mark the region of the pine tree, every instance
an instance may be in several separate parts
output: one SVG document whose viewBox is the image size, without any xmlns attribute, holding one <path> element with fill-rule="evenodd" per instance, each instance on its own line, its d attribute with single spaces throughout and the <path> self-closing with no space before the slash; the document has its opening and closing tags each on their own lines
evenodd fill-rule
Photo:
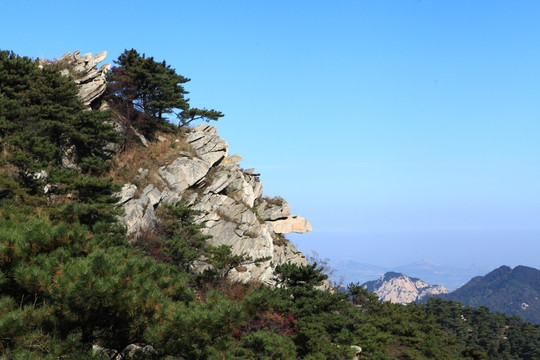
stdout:
<svg viewBox="0 0 540 360">
<path fill-rule="evenodd" d="M 150 137 L 156 129 L 167 124 L 165 120 L 167 115 L 174 114 L 173 119 L 177 120 L 180 126 L 184 126 L 195 120 L 217 120 L 224 115 L 216 110 L 190 108 L 189 99 L 185 98 L 188 93 L 182 85 L 191 80 L 176 73 L 165 61 L 159 62 L 155 61 L 153 57 L 146 58 L 145 54 L 140 55 L 135 49 L 124 51 L 115 62 L 118 66 L 113 67 L 108 77 L 109 85 L 109 99 L 121 113 L 125 115 L 132 125 Z"/>
</svg>

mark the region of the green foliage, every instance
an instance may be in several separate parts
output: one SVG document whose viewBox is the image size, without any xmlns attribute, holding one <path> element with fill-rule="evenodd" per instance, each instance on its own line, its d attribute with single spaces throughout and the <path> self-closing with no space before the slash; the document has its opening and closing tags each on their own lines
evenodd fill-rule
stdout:
<svg viewBox="0 0 540 360">
<path fill-rule="evenodd" d="M 280 335 L 275 333 L 262 330 L 245 335 L 239 343 L 235 344 L 236 346 L 228 350 L 227 358 L 255 359 L 260 360 L 265 360 L 280 359 L 284 360 L 297 358 L 296 350 L 294 342 L 289 337 Z"/>
<path fill-rule="evenodd" d="M 444 295 L 444 299 L 457 301 L 463 304 L 475 307 L 484 306 L 488 307 L 491 311 L 504 313 L 508 315 L 514 315 L 522 317 L 525 320 L 534 323 L 540 323 L 540 312 L 539 308 L 540 302 L 540 270 L 524 266 L 517 266 L 513 269 L 507 266 L 502 266 L 484 276 L 478 276 L 450 294 Z M 524 308 L 520 307 L 524 302 L 530 306 Z"/>
<path fill-rule="evenodd" d="M 353 310 L 346 301 L 346 295 L 342 293 L 332 293 L 316 289 L 326 279 L 326 275 L 322 274 L 322 269 L 315 264 L 306 266 L 299 266 L 295 264 L 284 264 L 276 267 L 277 280 L 280 287 L 273 290 L 262 288 L 252 294 L 247 300 L 251 306 L 267 311 L 275 311 L 285 314 L 291 314 L 295 320 L 295 330 L 291 337 L 296 347 L 297 354 L 302 358 L 325 359 L 333 358 L 338 359 L 350 359 L 353 353 L 350 347 L 354 339 L 355 324 L 350 322 Z"/>
<path fill-rule="evenodd" d="M 242 266 L 250 264 L 258 265 L 262 262 L 270 260 L 270 257 L 263 257 L 254 259 L 250 256 L 242 254 L 233 254 L 230 247 L 225 245 L 222 245 L 217 247 L 213 246 L 207 246 L 205 255 L 208 260 L 205 261 L 212 267 L 206 270 L 203 276 L 207 279 L 214 277 L 218 280 L 222 280 L 226 278 L 233 269 Z"/>
<path fill-rule="evenodd" d="M 14 182 L 2 181 L 5 197 L 17 196 L 22 201 L 30 200 L 28 196 L 43 195 L 45 191 L 44 184 L 49 184 L 48 191 L 52 194 L 62 195 L 74 189 L 81 194 L 93 188 L 99 192 L 85 197 L 103 199 L 99 191 L 111 194 L 113 189 L 112 182 L 108 182 L 109 189 L 91 187 L 84 185 L 95 180 L 83 176 L 104 174 L 108 168 L 108 161 L 113 154 L 105 145 L 117 143 L 120 139 L 110 123 L 110 112 L 84 111 L 84 107 L 77 95 L 77 86 L 67 77 L 62 76 L 53 68 L 46 67 L 40 69 L 36 61 L 5 51 L 0 51 L 0 121 L 1 149 L 6 155 L 3 160 L 4 166 L 10 164 Z M 72 166 L 64 166 L 68 158 Z M 78 203 L 85 203 L 82 197 Z"/>
<path fill-rule="evenodd" d="M 113 67 L 108 77 L 108 98 L 117 110 L 125 116 L 129 123 L 147 135 L 152 135 L 155 130 L 167 128 L 166 116 L 170 114 L 174 115 L 180 126 L 185 126 L 195 120 L 201 119 L 207 121 L 219 119 L 224 114 L 214 110 L 191 108 L 189 104 L 189 99 L 185 98 L 188 93 L 183 86 L 189 79 L 177 74 L 165 61 L 159 62 L 155 61 L 153 57 L 146 58 L 145 54 L 140 55 L 136 50 L 130 49 L 121 54 L 116 62 L 117 66 Z"/>
<path fill-rule="evenodd" d="M 230 247 L 210 247 L 193 217 L 199 213 L 180 204 L 158 210 L 161 226 L 138 237 L 132 246 L 117 221 L 114 194 L 118 189 L 111 179 L 105 178 L 114 145 L 120 140 L 110 125 L 111 112 L 85 111 L 77 98 L 75 85 L 51 68 L 40 69 L 35 61 L 4 51 L 0 53 L 0 333 L 0 359 L 98 359 L 91 351 L 92 345 L 98 345 L 117 353 L 130 343 L 151 344 L 162 359 L 351 359 L 355 352 L 350 345 L 362 346 L 364 359 L 539 359 L 540 329 L 517 318 L 490 314 L 486 308 L 474 309 L 434 299 L 425 305 L 404 306 L 378 302 L 376 297 L 356 284 L 349 285 L 346 292 L 322 291 L 326 276 L 321 266 L 284 264 L 275 268 L 276 287 L 233 284 L 226 277 L 234 267 L 266 261 L 232 253 Z M 189 80 L 178 75 L 165 62 L 159 63 L 132 50 L 123 54 L 113 75 L 113 99 L 129 109 L 123 116 L 140 117 L 152 127 L 160 125 L 166 115 L 178 110 L 181 126 L 199 116 L 209 119 L 220 117 L 217 112 L 189 108 L 182 85 Z M 211 268 L 203 274 L 192 274 L 192 263 L 206 261 Z"/>
<path fill-rule="evenodd" d="M 540 327 L 526 322 L 517 317 L 508 317 L 500 313 L 492 314 L 485 306 L 477 309 L 451 301 L 445 301 L 438 298 L 430 298 L 426 306 L 426 311 L 436 316 L 438 322 L 444 330 L 455 336 L 459 344 L 465 348 L 463 352 L 464 356 L 475 359 L 487 358 L 492 359 L 540 359 Z"/>
<path fill-rule="evenodd" d="M 135 240 L 135 245 L 140 248 L 148 255 L 162 262 L 173 264 L 183 271 L 189 272 L 195 260 L 199 258 L 206 253 L 207 246 L 206 241 L 210 236 L 203 235 L 200 231 L 204 226 L 195 224 L 192 218 L 200 212 L 189 208 L 180 203 L 175 205 L 165 205 L 157 211 L 160 218 L 160 225 L 151 232 L 147 232 L 140 234 Z"/>
<path fill-rule="evenodd" d="M 150 326 L 146 334 L 148 341 L 156 346 L 164 354 L 168 354 L 187 359 L 207 359 L 224 352 L 232 345 L 234 341 L 231 335 L 234 329 L 242 323 L 243 313 L 241 303 L 228 300 L 218 292 L 210 292 L 205 302 L 193 302 L 184 307 L 174 303 L 164 307 L 160 317 L 164 320 Z"/>
</svg>

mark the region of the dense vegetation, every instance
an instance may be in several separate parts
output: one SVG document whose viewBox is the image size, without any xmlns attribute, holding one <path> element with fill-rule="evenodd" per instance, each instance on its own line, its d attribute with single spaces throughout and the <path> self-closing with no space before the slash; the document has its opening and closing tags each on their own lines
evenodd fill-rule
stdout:
<svg viewBox="0 0 540 360">
<path fill-rule="evenodd" d="M 518 266 L 513 269 L 507 266 L 502 266 L 486 275 L 476 277 L 458 289 L 449 294 L 442 296 L 445 299 L 453 300 L 474 307 L 485 306 L 492 310 L 510 315 L 517 315 L 530 322 L 540 324 L 540 270 L 524 266 Z"/>
<path fill-rule="evenodd" d="M 473 355 L 480 359 L 540 359 L 540 327 L 524 321 L 518 317 L 509 317 L 500 313 L 492 314 L 486 306 L 475 308 L 452 301 L 446 301 L 439 298 L 430 298 L 427 303 L 426 310 L 435 316 L 445 331 L 456 337 L 458 343 L 467 348 L 466 353 Z M 482 351 L 486 354 L 481 355 Z"/>
<path fill-rule="evenodd" d="M 538 359 L 538 328 L 516 319 L 463 308 L 453 303 L 431 302 L 425 307 L 421 305 L 404 306 L 378 302 L 376 297 L 358 285 L 350 284 L 345 292 L 322 291 L 317 288 L 326 277 L 317 264 L 303 267 L 287 264 L 276 267 L 275 274 L 279 287 L 271 288 L 254 284 L 236 284 L 226 280 L 227 269 L 249 259 L 231 254 L 228 248 L 214 248 L 207 246 L 199 226 L 193 223 L 193 211 L 180 204 L 163 209 L 161 228 L 157 233 L 145 234 L 131 242 L 117 222 L 114 193 L 119 187 L 107 176 L 113 155 L 110 145 L 122 141 L 111 125 L 111 111 L 85 111 L 78 99 L 76 85 L 52 67 L 39 68 L 36 61 L 5 51 L 0 53 L 0 296 L 0 352 L 3 359 L 47 358 L 98 358 L 106 355 L 92 352 L 93 344 L 109 350 L 112 356 L 130 344 L 153 345 L 159 358 L 181 359 L 351 359 L 355 352 L 351 345 L 361 345 L 363 358 L 382 359 Z M 201 115 L 210 118 L 220 115 L 212 110 L 191 111 L 179 100 L 185 92 L 180 86 L 184 81 L 167 64 L 150 61 L 132 50 L 122 54 L 112 75 L 113 100 L 122 106 L 113 107 L 114 115 L 145 122 L 138 127 L 152 134 L 154 125 L 168 131 L 178 131 L 163 122 L 163 115 L 174 109 L 182 109 L 180 126 Z M 173 101 L 160 103 L 134 76 L 168 78 Z M 189 263 L 203 254 L 213 266 L 213 270 L 200 274 L 191 273 Z M 138 66 L 151 68 L 141 75 Z M 120 84 L 129 84 L 129 91 Z"/>
</svg>

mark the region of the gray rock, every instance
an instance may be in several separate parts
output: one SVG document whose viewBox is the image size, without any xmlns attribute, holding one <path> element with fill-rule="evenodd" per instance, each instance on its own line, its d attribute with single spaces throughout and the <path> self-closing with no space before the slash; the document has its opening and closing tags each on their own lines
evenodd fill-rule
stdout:
<svg viewBox="0 0 540 360">
<path fill-rule="evenodd" d="M 448 293 L 447 289 L 439 285 L 430 285 L 420 279 L 412 278 L 400 273 L 388 272 L 376 281 L 369 281 L 361 285 L 369 291 L 376 293 L 381 301 L 389 301 L 393 303 L 408 304 L 408 303 L 420 301 L 426 297 Z"/>
<path fill-rule="evenodd" d="M 99 69 L 95 68 L 94 68 L 81 78 L 74 81 L 77 84 L 84 84 L 90 82 L 99 77 L 102 73 Z"/>
<path fill-rule="evenodd" d="M 103 81 L 99 80 L 94 81 L 90 82 L 80 85 L 79 92 L 79 97 L 84 104 L 88 106 L 96 99 L 100 97 L 104 93 L 106 89 L 106 85 L 104 79 Z"/>
<path fill-rule="evenodd" d="M 242 157 L 236 154 L 234 154 L 223 159 L 221 163 L 222 165 L 233 164 L 237 162 L 242 161 Z"/>
<path fill-rule="evenodd" d="M 141 201 L 140 199 L 132 199 L 123 204 L 122 207 L 124 214 L 119 220 L 126 226 L 128 234 L 136 233 L 143 229 L 144 217 L 146 209 L 145 201 Z"/>
<path fill-rule="evenodd" d="M 89 106 L 97 101 L 103 94 L 106 88 L 106 74 L 110 69 L 111 64 L 105 64 L 98 69 L 97 65 L 105 59 L 107 55 L 106 51 L 98 53 L 94 56 L 90 53 L 80 56 L 80 50 L 73 53 L 68 52 L 56 61 L 40 60 L 40 65 L 60 64 L 69 68 L 62 70 L 62 75 L 67 76 L 70 74 L 74 77 L 74 81 L 79 85 L 79 97 L 85 105 Z M 98 103 L 96 108 L 101 107 Z"/>
<path fill-rule="evenodd" d="M 150 360 L 158 358 L 158 354 L 156 350 L 152 346 L 148 345 L 142 347 L 135 344 L 130 344 L 123 350 L 121 355 L 123 359 L 130 360 Z"/>
<path fill-rule="evenodd" d="M 32 174 L 32 178 L 35 180 L 40 180 L 47 179 L 48 177 L 48 172 L 45 170 L 41 170 Z"/>
<path fill-rule="evenodd" d="M 198 197 L 198 194 L 196 193 L 192 193 L 186 198 L 184 204 L 189 207 L 193 206 Z"/>
<path fill-rule="evenodd" d="M 187 136 L 187 141 L 192 147 L 197 154 L 199 156 L 204 160 L 213 165 L 228 156 L 228 145 L 217 133 L 217 128 L 209 125 L 199 125 L 193 129 L 191 133 Z"/>
<path fill-rule="evenodd" d="M 113 358 L 116 355 L 117 351 L 110 349 L 108 349 L 96 344 L 95 343 L 92 347 L 92 352 L 94 356 L 105 357 Z M 120 354 L 120 359 L 122 359 L 122 357 Z"/>
<path fill-rule="evenodd" d="M 176 192 L 168 188 L 166 188 L 162 191 L 161 196 L 161 201 L 166 204 L 173 205 L 177 204 L 181 199 L 181 196 Z"/>
<path fill-rule="evenodd" d="M 219 193 L 222 191 L 230 184 L 231 180 L 231 176 L 230 172 L 226 171 L 219 171 L 215 176 L 213 180 L 209 186 L 205 189 L 205 193 Z"/>
<path fill-rule="evenodd" d="M 86 64 L 86 67 L 89 69 L 95 68 L 98 64 L 102 62 L 107 56 L 107 51 L 103 51 L 95 55 L 88 60 Z"/>
<path fill-rule="evenodd" d="M 266 223 L 271 226 L 274 232 L 280 234 L 285 234 L 293 232 L 296 233 L 302 233 L 311 232 L 312 228 L 309 222 L 305 219 L 299 216 L 289 216 L 286 218 L 273 221 L 267 221 Z"/>
<path fill-rule="evenodd" d="M 245 178 L 250 176 L 244 176 L 243 172 L 239 170 L 234 170 L 237 168 L 232 168 L 230 174 L 227 185 L 225 189 L 226 194 L 230 197 L 239 202 L 243 203 L 250 208 L 253 208 L 257 195 L 253 188 L 250 184 Z"/>
<path fill-rule="evenodd" d="M 143 193 L 148 199 L 148 205 L 152 206 L 153 207 L 158 204 L 161 199 L 161 192 L 152 184 L 148 184 L 143 191 Z"/>
<path fill-rule="evenodd" d="M 139 198 L 135 198 L 135 186 L 126 185 L 119 194 L 120 200 L 119 204 L 124 210 L 124 215 L 121 219 L 131 233 L 151 229 L 159 223 L 154 210 L 163 203 L 175 204 L 181 201 L 187 206 L 200 212 L 195 218 L 196 223 L 205 225 L 202 232 L 213 237 L 207 241 L 214 246 L 226 245 L 230 246 L 233 254 L 244 254 L 254 258 L 267 258 L 271 259 L 257 265 L 252 263 L 246 264 L 231 271 L 229 275 L 230 279 L 244 282 L 257 281 L 274 286 L 274 266 L 285 263 L 308 264 L 305 255 L 281 235 L 292 232 L 306 232 L 312 230 L 308 221 L 300 217 L 291 215 L 288 203 L 280 198 L 262 199 L 262 185 L 258 174 L 254 173 L 253 169 L 242 170 L 236 162 L 240 158 L 235 156 L 227 157 L 228 152 L 227 143 L 218 136 L 215 126 L 201 125 L 191 131 L 188 136 L 188 140 L 197 156 L 192 158 L 190 153 L 181 154 L 169 164 L 160 168 L 157 174 L 145 174 L 147 179 L 163 179 L 163 191 L 159 191 L 155 184 L 146 186 Z M 202 258 L 193 265 L 198 272 L 209 266 Z"/>
<path fill-rule="evenodd" d="M 77 162 L 76 150 L 74 145 L 62 149 L 62 166 L 66 168 L 71 170 L 80 171 L 80 168 Z"/>
<path fill-rule="evenodd" d="M 263 193 L 263 189 L 262 184 L 259 177 L 259 174 L 255 174 L 249 173 L 244 172 L 244 177 L 245 179 L 252 188 L 254 194 L 256 198 L 258 198 L 262 197 Z"/>
<path fill-rule="evenodd" d="M 268 221 L 273 221 L 281 219 L 285 219 L 291 215 L 290 211 L 290 207 L 288 203 L 282 198 L 278 197 L 279 198 L 275 198 L 270 202 L 264 199 L 257 205 L 257 213 L 263 220 Z"/>
<path fill-rule="evenodd" d="M 169 165 L 161 167 L 159 171 L 159 175 L 170 184 L 172 188 L 180 194 L 190 187 L 198 183 L 203 179 L 210 169 L 210 164 L 200 159 L 178 158 L 175 161 Z"/>
<path fill-rule="evenodd" d="M 355 350 L 355 356 L 350 360 L 359 360 L 359 356 L 361 356 L 362 348 L 360 346 L 354 345 L 349 346 L 354 350 Z"/>
<path fill-rule="evenodd" d="M 126 184 L 122 187 L 121 191 L 113 195 L 121 199 L 118 202 L 120 205 L 125 203 L 133 198 L 137 189 L 137 186 L 133 184 Z"/>
<path fill-rule="evenodd" d="M 124 214 L 120 217 L 120 221 L 126 226 L 128 234 L 131 234 L 152 229 L 158 224 L 158 220 L 154 210 L 161 200 L 161 192 L 153 184 L 149 184 L 142 192 L 141 196 L 138 198 L 134 198 L 136 186 L 134 185 L 124 185 L 120 193 L 121 199 L 118 204 L 123 208 Z M 128 200 L 123 202 L 126 198 L 130 198 Z"/>
<path fill-rule="evenodd" d="M 137 179 L 141 179 L 140 180 L 144 179 L 148 177 L 149 169 L 147 169 L 139 168 L 138 171 Z"/>
</svg>

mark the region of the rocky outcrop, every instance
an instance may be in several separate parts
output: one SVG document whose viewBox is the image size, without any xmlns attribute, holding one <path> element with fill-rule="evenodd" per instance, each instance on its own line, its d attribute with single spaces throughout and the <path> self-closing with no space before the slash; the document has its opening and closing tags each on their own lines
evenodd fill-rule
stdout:
<svg viewBox="0 0 540 360">
<path fill-rule="evenodd" d="M 370 281 L 361 285 L 369 291 L 376 293 L 381 301 L 389 301 L 393 303 L 406 304 L 420 301 L 426 297 L 442 294 L 447 294 L 448 292 L 444 286 L 436 285 L 430 285 L 419 279 L 415 278 L 410 278 L 404 274 L 389 272 L 376 281 Z"/>
<path fill-rule="evenodd" d="M 101 98 L 106 89 L 106 73 L 110 70 L 111 64 L 105 64 L 98 68 L 97 65 L 103 61 L 107 55 L 106 51 L 101 52 L 93 56 L 91 53 L 80 55 L 80 50 L 73 53 L 68 52 L 56 61 L 40 60 L 40 66 L 52 65 L 58 66 L 62 74 L 66 76 L 71 76 L 79 87 L 79 97 L 86 106 L 96 109 L 106 105 L 101 102 Z"/>
<path fill-rule="evenodd" d="M 157 180 L 140 190 L 136 184 L 125 184 L 118 196 L 120 200 L 118 204 L 125 212 L 121 220 L 131 234 L 143 231 L 150 231 L 159 223 L 154 210 L 163 203 L 174 204 L 180 201 L 186 205 L 201 212 L 196 218 L 196 222 L 205 225 L 203 232 L 213 237 L 207 241 L 214 246 L 229 245 L 234 254 L 246 254 L 254 258 L 270 258 L 260 265 L 250 264 L 234 270 L 229 275 L 232 279 L 242 281 L 254 280 L 273 285 L 273 269 L 276 265 L 288 262 L 300 264 L 307 264 L 304 254 L 281 235 L 293 232 L 301 233 L 310 231 L 311 227 L 308 221 L 299 216 L 291 215 L 288 203 L 280 198 L 262 198 L 263 190 L 259 175 L 251 169 L 243 170 L 236 162 L 242 159 L 237 155 L 229 156 L 227 143 L 218 135 L 216 127 L 200 124 L 189 132 L 186 138 L 194 153 L 180 152 L 175 160 L 168 164 L 159 168 L 151 177 Z M 148 169 L 139 169 L 140 176 L 149 177 Z"/>
<path fill-rule="evenodd" d="M 195 221 L 205 225 L 204 232 L 213 237 L 208 241 L 213 245 L 230 245 L 234 254 L 246 254 L 254 258 L 270 258 L 259 266 L 254 264 L 244 266 L 232 271 L 229 276 L 236 280 L 244 281 L 253 280 L 271 284 L 274 266 L 288 262 L 307 264 L 304 254 L 282 236 L 291 232 L 304 233 L 312 230 L 308 221 L 299 216 L 291 215 L 289 205 L 281 198 L 262 198 L 263 190 L 259 175 L 251 169 L 245 171 L 236 163 L 242 159 L 239 155 L 229 155 L 227 142 L 219 136 L 215 126 L 199 125 L 187 133 L 186 140 L 192 152 L 179 151 L 177 158 L 156 170 L 139 169 L 139 174 L 130 184 L 125 184 L 118 194 L 119 200 L 118 205 L 124 211 L 120 219 L 130 233 L 135 234 L 145 231 L 152 231 L 159 223 L 156 210 L 161 204 L 174 204 L 181 202 L 201 212 Z M 96 67 L 106 58 L 107 52 L 80 55 L 80 50 L 64 55 L 56 61 L 40 60 L 40 66 L 55 66 L 66 76 L 71 76 L 79 88 L 79 97 L 90 109 L 105 109 L 108 105 L 102 100 L 106 85 L 106 76 L 111 64 Z M 133 128 L 126 129 L 123 122 L 115 121 L 115 128 L 121 133 L 133 133 L 138 136 L 142 145 L 148 147 L 148 141 Z M 68 168 L 74 163 L 69 149 L 65 149 L 63 160 Z"/>
<path fill-rule="evenodd" d="M 157 351 L 151 346 L 147 345 L 143 347 L 135 344 L 131 344 L 127 346 L 124 350 L 120 352 L 110 349 L 105 348 L 96 344 L 92 346 L 92 351 L 94 355 L 103 358 L 109 358 L 119 360 L 151 360 L 159 358 Z"/>
</svg>

